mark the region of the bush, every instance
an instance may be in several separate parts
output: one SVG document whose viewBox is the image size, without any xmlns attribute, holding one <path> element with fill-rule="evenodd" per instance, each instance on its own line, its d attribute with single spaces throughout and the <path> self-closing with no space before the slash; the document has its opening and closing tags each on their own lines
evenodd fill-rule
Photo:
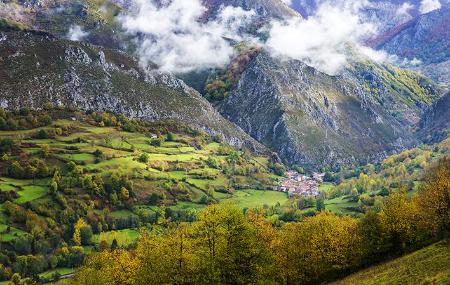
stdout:
<svg viewBox="0 0 450 285">
<path fill-rule="evenodd" d="M 143 153 L 139 156 L 138 161 L 144 163 L 148 163 L 149 159 L 149 155 L 147 153 Z"/>
<path fill-rule="evenodd" d="M 15 144 L 13 140 L 10 138 L 5 138 L 0 140 L 0 153 L 2 154 L 6 153 L 10 153 L 12 150 Z"/>
</svg>

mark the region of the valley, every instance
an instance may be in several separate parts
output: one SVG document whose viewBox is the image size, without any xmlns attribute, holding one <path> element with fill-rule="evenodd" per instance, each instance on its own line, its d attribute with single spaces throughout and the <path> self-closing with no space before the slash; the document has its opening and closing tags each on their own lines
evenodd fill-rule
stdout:
<svg viewBox="0 0 450 285">
<path fill-rule="evenodd" d="M 251 284 L 449 284 L 450 280 L 448 249 L 450 226 L 450 98 L 448 77 L 449 3 L 443 0 L 322 1 L 314 0 L 75 0 L 0 0 L 0 285 L 44 285 Z"/>
</svg>

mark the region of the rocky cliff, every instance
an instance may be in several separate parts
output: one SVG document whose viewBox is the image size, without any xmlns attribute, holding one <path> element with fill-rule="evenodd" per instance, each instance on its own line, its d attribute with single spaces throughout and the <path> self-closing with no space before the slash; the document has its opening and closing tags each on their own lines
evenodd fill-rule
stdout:
<svg viewBox="0 0 450 285">
<path fill-rule="evenodd" d="M 409 60 L 420 60 L 416 67 L 435 80 L 445 85 L 450 86 L 450 28 L 450 5 L 447 5 L 442 8 L 420 16 L 379 36 L 374 45 L 376 48 L 384 50 L 391 54 L 397 55 L 401 58 L 405 58 Z"/>
<path fill-rule="evenodd" d="M 288 7 L 283 1 L 279 0 L 201 0 L 208 9 L 210 15 L 214 15 L 218 11 L 221 6 L 227 6 L 240 7 L 247 11 L 251 10 L 255 11 L 255 14 L 264 19 L 284 19 L 298 15 L 295 11 Z"/>
<path fill-rule="evenodd" d="M 121 52 L 97 47 L 88 44 L 57 39 L 44 33 L 9 31 L 0 31 L 0 106 L 14 108 L 25 107 L 40 108 L 47 103 L 78 107 L 83 110 L 108 111 L 124 114 L 129 117 L 150 120 L 161 120 L 168 119 L 182 122 L 212 134 L 219 134 L 228 142 L 239 147 L 244 145 L 253 149 L 262 150 L 262 146 L 225 119 L 203 98 L 195 91 L 170 74 L 159 72 L 155 70 L 142 70 L 135 59 Z"/>
<path fill-rule="evenodd" d="M 441 98 L 426 111 L 421 120 L 420 125 L 421 128 L 418 134 L 422 138 L 425 143 L 435 143 L 447 138 L 450 134 L 450 93 L 448 93 Z"/>
<path fill-rule="evenodd" d="M 225 117 L 234 122 L 250 135 L 279 153 L 282 158 L 292 164 L 296 163 L 311 168 L 340 165 L 379 159 L 388 154 L 411 146 L 418 142 L 413 132 L 423 112 L 439 95 L 432 82 L 416 73 L 403 70 L 391 66 L 379 65 L 364 59 L 356 60 L 341 76 L 328 76 L 298 61 L 292 60 L 280 60 L 263 51 L 249 63 L 229 97 L 219 104 L 218 109 Z"/>
</svg>

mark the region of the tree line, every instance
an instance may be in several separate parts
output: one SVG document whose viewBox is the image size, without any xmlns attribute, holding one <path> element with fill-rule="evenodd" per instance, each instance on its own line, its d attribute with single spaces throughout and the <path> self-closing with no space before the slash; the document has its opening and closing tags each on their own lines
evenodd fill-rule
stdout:
<svg viewBox="0 0 450 285">
<path fill-rule="evenodd" d="M 450 158 L 443 158 L 428 170 L 425 181 L 416 196 L 410 198 L 404 189 L 392 191 L 379 207 L 375 207 L 358 220 L 348 216 L 340 216 L 324 211 L 312 217 L 307 217 L 298 222 L 288 223 L 279 228 L 274 227 L 258 210 L 244 212 L 231 204 L 221 204 L 211 205 L 202 210 L 194 222 L 172 224 L 157 233 L 144 231 L 134 250 L 117 249 L 113 250 L 106 249 L 90 256 L 74 278 L 72 284 L 238 284 L 315 284 L 340 278 L 356 270 L 422 247 L 430 243 L 447 237 L 450 229 Z"/>
</svg>

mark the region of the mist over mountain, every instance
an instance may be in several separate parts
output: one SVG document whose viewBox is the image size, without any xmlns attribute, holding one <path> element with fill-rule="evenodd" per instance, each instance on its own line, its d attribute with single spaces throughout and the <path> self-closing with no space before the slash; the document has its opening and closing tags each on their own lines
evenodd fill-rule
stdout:
<svg viewBox="0 0 450 285">
<path fill-rule="evenodd" d="M 450 0 L 0 0 L 0 284 L 66 285 L 219 284 L 286 284 L 450 284 L 449 240 L 450 232 L 450 43 Z"/>
<path fill-rule="evenodd" d="M 432 3 L 396 1 L 340 1 L 333 3 L 326 1 L 295 1 L 288 3 L 278 0 L 256 1 L 177 1 L 137 1 L 99 1 L 23 3 L 13 6 L 19 14 L 8 14 L 9 24 L 20 23 L 26 27 L 44 30 L 58 37 L 78 41 L 85 41 L 130 52 L 137 57 L 139 68 L 145 70 L 147 66 L 178 75 L 205 96 L 208 83 L 225 84 L 225 88 L 215 89 L 224 100 L 220 102 L 213 102 L 220 112 L 257 140 L 275 151 L 289 163 L 305 164 L 313 168 L 330 164 L 337 165 L 381 159 L 385 155 L 417 144 L 419 140 L 414 133 L 423 112 L 439 98 L 441 90 L 429 80 L 414 73 L 395 68 L 389 64 L 412 66 L 420 61 L 420 67 L 414 66 L 445 85 L 448 53 L 445 48 L 448 35 L 444 27 L 448 19 L 448 9 Z M 239 48 L 239 43 L 257 48 L 249 55 Z M 214 81 L 217 71 L 230 73 L 224 81 Z M 191 120 L 177 114 L 182 111 L 175 108 L 170 111 L 174 117 Z M 142 96 L 134 93 L 126 101 Z M 288 4 L 297 9 L 300 14 L 289 8 Z"/>
</svg>

